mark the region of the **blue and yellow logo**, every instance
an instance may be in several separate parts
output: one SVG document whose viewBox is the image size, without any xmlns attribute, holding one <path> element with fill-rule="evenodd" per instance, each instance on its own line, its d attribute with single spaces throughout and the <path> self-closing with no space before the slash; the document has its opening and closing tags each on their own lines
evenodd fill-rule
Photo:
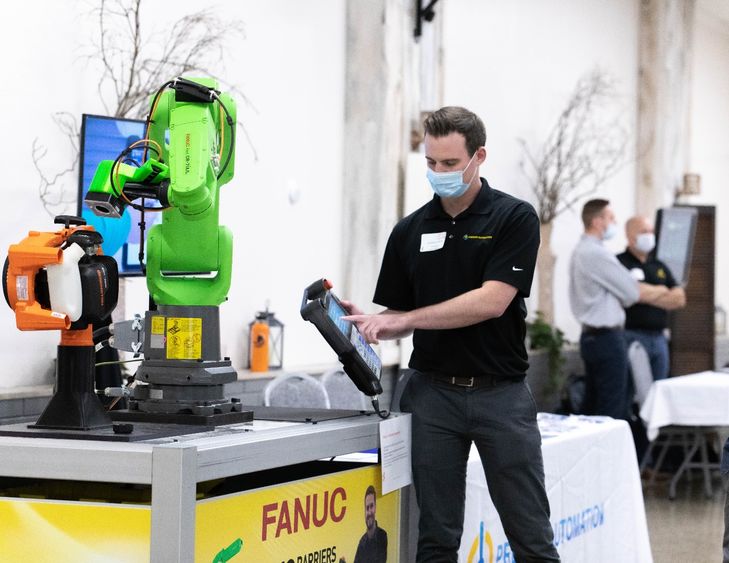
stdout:
<svg viewBox="0 0 729 563">
<path fill-rule="evenodd" d="M 481 521 L 479 536 L 475 538 L 470 549 L 467 560 L 468 563 L 494 563 L 494 549 L 492 537 L 488 531 L 484 532 L 484 523 Z M 488 547 L 488 559 L 484 559 L 484 547 Z M 478 559 L 475 559 L 475 557 L 478 551 Z"/>
</svg>

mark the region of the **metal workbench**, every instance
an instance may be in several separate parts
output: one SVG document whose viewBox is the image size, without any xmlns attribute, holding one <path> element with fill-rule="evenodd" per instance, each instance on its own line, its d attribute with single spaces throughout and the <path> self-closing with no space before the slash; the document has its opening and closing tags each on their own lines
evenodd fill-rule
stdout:
<svg viewBox="0 0 729 563">
<path fill-rule="evenodd" d="M 151 535 L 150 560 L 155 563 L 168 561 L 192 563 L 194 557 L 196 485 L 200 482 L 286 466 L 375 448 L 379 446 L 379 418 L 374 415 L 360 415 L 354 417 L 313 423 L 260 421 L 222 426 L 206 432 L 138 442 L 120 442 L 0 436 L 0 476 L 116 483 L 137 483 L 151 486 Z M 403 502 L 407 502 L 408 494 L 403 494 Z M 407 523 L 403 523 L 401 530 L 407 530 Z"/>
</svg>

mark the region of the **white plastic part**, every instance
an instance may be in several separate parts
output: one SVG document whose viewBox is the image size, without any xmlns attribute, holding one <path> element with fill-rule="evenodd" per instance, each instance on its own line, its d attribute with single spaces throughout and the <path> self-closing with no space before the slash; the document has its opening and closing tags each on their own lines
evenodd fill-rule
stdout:
<svg viewBox="0 0 729 563">
<path fill-rule="evenodd" d="M 80 318 L 83 308 L 83 301 L 81 279 L 78 263 L 85 253 L 78 244 L 74 243 L 63 251 L 63 259 L 61 264 L 46 266 L 51 306 L 53 311 L 66 314 L 72 323 Z"/>
</svg>

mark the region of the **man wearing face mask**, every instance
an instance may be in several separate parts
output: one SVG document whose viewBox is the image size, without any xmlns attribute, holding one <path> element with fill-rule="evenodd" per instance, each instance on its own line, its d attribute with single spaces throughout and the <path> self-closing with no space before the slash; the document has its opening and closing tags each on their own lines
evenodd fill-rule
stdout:
<svg viewBox="0 0 729 563">
<path fill-rule="evenodd" d="M 486 131 L 480 118 L 462 107 L 444 107 L 431 114 L 424 122 L 427 175 L 435 195 L 428 203 L 396 224 L 387 244 L 373 301 L 387 308 L 381 314 L 365 315 L 352 303 L 344 302 L 361 333 L 369 342 L 405 337 L 412 332 L 414 349 L 408 366 L 414 370 L 401 399 L 401 410 L 412 413 L 412 460 L 413 478 L 420 512 L 417 562 L 456 562 L 463 529 L 467 462 L 472 443 L 477 446 L 486 476 L 488 488 L 517 562 L 559 562 L 550 522 L 535 404 L 524 378 L 528 364 L 524 342 L 526 309 L 524 298 L 529 296 L 539 242 L 539 220 L 531 205 L 495 189 L 478 173 L 486 158 Z"/>
<path fill-rule="evenodd" d="M 615 216 L 608 200 L 594 199 L 585 203 L 582 212 L 584 232 L 571 257 L 569 295 L 572 312 L 582 326 L 580 341 L 580 352 L 584 363 L 587 380 L 587 414 L 604 415 L 619 419 L 629 420 L 631 403 L 627 349 L 624 332 L 625 308 L 639 302 L 653 305 L 668 293 L 668 288 L 663 285 L 653 285 L 634 279 L 613 254 L 603 246 L 603 241 L 612 238 L 617 232 Z"/>
<path fill-rule="evenodd" d="M 668 343 L 664 333 L 667 326 L 667 311 L 685 307 L 686 297 L 683 288 L 678 286 L 669 268 L 662 262 L 656 259 L 652 252 L 655 246 L 655 236 L 652 224 L 645 216 L 635 216 L 627 221 L 625 229 L 628 245 L 627 250 L 616 257 L 637 281 L 666 286 L 670 290 L 651 304 L 639 303 L 626 308 L 626 339 L 628 344 L 635 340 L 640 342 L 648 354 L 654 380 L 667 378 L 669 369 L 669 356 Z"/>
</svg>

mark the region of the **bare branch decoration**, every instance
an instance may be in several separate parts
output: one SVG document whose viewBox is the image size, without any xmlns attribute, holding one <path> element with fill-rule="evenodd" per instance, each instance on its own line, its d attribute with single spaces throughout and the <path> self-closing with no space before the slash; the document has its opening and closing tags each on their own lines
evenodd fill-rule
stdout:
<svg viewBox="0 0 729 563">
<path fill-rule="evenodd" d="M 522 147 L 521 169 L 528 179 L 536 200 L 536 207 L 540 222 L 541 244 L 537 261 L 538 281 L 538 303 L 545 322 L 551 325 L 554 320 L 553 287 L 556 258 L 551 249 L 551 236 L 554 219 L 586 196 L 594 192 L 627 163 L 626 152 L 629 136 L 628 128 L 622 123 L 620 112 L 612 111 L 618 98 L 614 80 L 599 70 L 594 70 L 580 79 L 545 141 L 534 151 L 524 139 L 518 139 Z"/>
<path fill-rule="evenodd" d="M 242 21 L 220 19 L 211 8 L 183 16 L 166 29 L 154 31 L 147 35 L 142 15 L 143 0 L 97 0 L 91 14 L 96 22 L 98 34 L 83 57 L 88 65 L 101 67 L 98 85 L 99 97 L 107 114 L 115 117 L 146 118 L 149 97 L 166 81 L 181 75 L 194 76 L 207 76 L 215 79 L 249 108 L 254 109 L 247 97 L 237 88 L 221 79 L 207 69 L 223 67 L 224 54 L 229 39 L 244 36 Z M 32 159 L 39 178 L 39 190 L 42 205 L 51 216 L 67 212 L 75 200 L 77 186 L 75 174 L 79 158 L 79 130 L 75 120 L 68 112 L 54 115 L 54 120 L 61 131 L 68 139 L 73 151 L 73 166 L 52 174 L 45 173 L 42 163 L 48 151 L 37 138 L 33 144 Z M 256 160 L 257 155 L 244 124 L 239 119 L 238 124 Z M 71 180 L 71 189 L 65 186 Z"/>
<path fill-rule="evenodd" d="M 47 156 L 48 150 L 46 146 L 41 143 L 39 137 L 34 139 L 32 147 L 32 160 L 38 176 L 38 190 L 41 203 L 45 210 L 52 216 L 56 215 L 58 209 L 65 209 L 76 201 L 77 179 L 79 160 L 79 153 L 78 124 L 76 118 L 68 112 L 59 112 L 52 115 L 54 122 L 64 136 L 69 139 L 72 154 L 71 165 L 64 169 L 51 173 L 46 172 L 43 162 Z M 66 190 L 66 180 L 70 180 L 70 188 Z"/>
<path fill-rule="evenodd" d="M 522 170 L 529 179 L 532 190 L 536 197 L 538 213 L 541 223 L 551 223 L 555 218 L 587 195 L 594 192 L 626 164 L 626 150 L 629 136 L 627 128 L 616 115 L 605 116 L 604 108 L 612 106 L 617 95 L 614 81 L 602 71 L 595 70 L 580 79 L 567 104 L 540 149 L 534 151 L 524 139 L 518 139 L 523 149 L 523 158 L 520 164 Z"/>
</svg>

